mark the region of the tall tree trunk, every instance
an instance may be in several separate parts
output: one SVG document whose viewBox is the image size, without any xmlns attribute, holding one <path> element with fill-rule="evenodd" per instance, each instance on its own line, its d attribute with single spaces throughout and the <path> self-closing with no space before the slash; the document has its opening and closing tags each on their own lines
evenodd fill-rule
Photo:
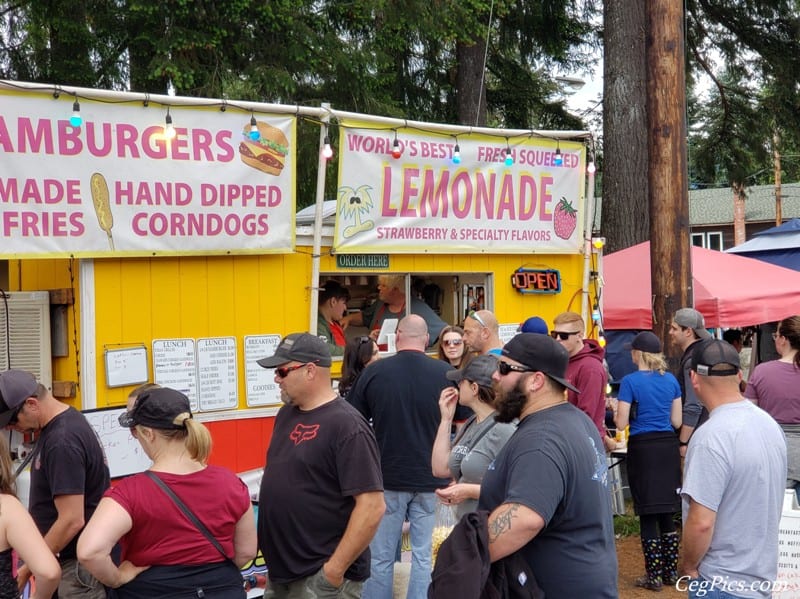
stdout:
<svg viewBox="0 0 800 599">
<path fill-rule="evenodd" d="M 645 45 L 645 16 L 644 3 L 640 0 L 604 0 L 604 66 L 602 231 L 607 241 L 606 251 L 611 252 L 629 247 L 648 239 L 649 231 L 647 163 L 646 76 Z"/>
<path fill-rule="evenodd" d="M 486 48 L 486 42 L 481 40 L 466 42 L 458 42 L 456 48 L 457 70 L 456 82 L 457 92 L 457 111 L 459 124 L 475 126 L 485 126 L 487 122 L 487 114 L 484 59 Z"/>
<path fill-rule="evenodd" d="M 734 195 L 734 209 L 733 213 L 734 235 L 734 247 L 746 242 L 745 204 L 746 196 L 744 184 L 741 182 L 732 182 L 732 188 Z"/>
</svg>

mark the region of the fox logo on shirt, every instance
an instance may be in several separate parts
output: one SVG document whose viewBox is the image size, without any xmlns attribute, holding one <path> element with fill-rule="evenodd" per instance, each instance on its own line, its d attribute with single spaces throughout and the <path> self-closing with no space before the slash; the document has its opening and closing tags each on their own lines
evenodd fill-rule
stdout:
<svg viewBox="0 0 800 599">
<path fill-rule="evenodd" d="M 309 426 L 300 424 L 297 424 L 293 431 L 289 435 L 290 438 L 297 446 L 304 441 L 312 440 L 316 437 L 319 428 L 318 424 Z"/>
</svg>

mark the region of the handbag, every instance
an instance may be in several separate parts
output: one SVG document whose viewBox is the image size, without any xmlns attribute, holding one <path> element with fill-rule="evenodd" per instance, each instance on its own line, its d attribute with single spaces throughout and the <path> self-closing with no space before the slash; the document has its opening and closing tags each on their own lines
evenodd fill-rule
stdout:
<svg viewBox="0 0 800 599">
<path fill-rule="evenodd" d="M 233 563 L 232 559 L 228 557 L 218 540 L 213 536 L 207 528 L 197 517 L 180 499 L 165 482 L 152 471 L 148 470 L 143 473 L 159 486 L 166 495 L 171 498 L 176 505 L 184 514 L 209 541 L 227 561 Z"/>
</svg>

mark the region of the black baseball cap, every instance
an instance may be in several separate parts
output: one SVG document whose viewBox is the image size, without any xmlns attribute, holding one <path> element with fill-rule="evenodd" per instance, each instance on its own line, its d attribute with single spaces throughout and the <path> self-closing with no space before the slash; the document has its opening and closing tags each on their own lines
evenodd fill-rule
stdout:
<svg viewBox="0 0 800 599">
<path fill-rule="evenodd" d="M 256 361 L 259 365 L 265 368 L 274 368 L 293 361 L 304 363 L 315 363 L 321 367 L 330 367 L 332 362 L 330 350 L 326 342 L 319 337 L 308 333 L 293 333 L 284 337 L 273 355 Z"/>
<path fill-rule="evenodd" d="M 481 386 L 488 387 L 492 387 L 493 383 L 492 377 L 497 368 L 498 360 L 496 356 L 490 355 L 480 355 L 471 360 L 467 365 L 460 369 L 447 371 L 445 374 L 449 380 L 459 383 L 465 379 L 476 383 Z"/>
<path fill-rule="evenodd" d="M 565 378 L 569 357 L 567 350 L 559 343 L 547 335 L 535 333 L 518 333 L 502 348 L 502 355 L 512 359 L 533 371 L 541 372 L 572 391 L 580 393 L 578 389 L 569 383 Z"/>
<path fill-rule="evenodd" d="M 135 424 L 163 430 L 180 429 L 185 428 L 185 420 L 192 417 L 189 398 L 178 390 L 164 387 L 148 390 L 137 397 L 132 409 L 120 415 L 118 419 L 120 426 L 131 429 Z"/>
<path fill-rule="evenodd" d="M 35 397 L 38 389 L 38 384 L 34 376 L 26 371 L 12 369 L 0 373 L 0 428 L 7 426 L 15 413 L 29 397 Z"/>
<path fill-rule="evenodd" d="M 642 331 L 636 335 L 630 344 L 630 349 L 638 350 L 647 353 L 660 353 L 662 350 L 662 345 L 660 339 L 655 334 L 650 331 Z"/>
<path fill-rule="evenodd" d="M 700 375 L 707 376 L 732 376 L 737 374 L 740 369 L 739 354 L 733 346 L 722 340 L 710 339 L 699 343 L 692 352 L 691 363 L 691 368 Z"/>
</svg>

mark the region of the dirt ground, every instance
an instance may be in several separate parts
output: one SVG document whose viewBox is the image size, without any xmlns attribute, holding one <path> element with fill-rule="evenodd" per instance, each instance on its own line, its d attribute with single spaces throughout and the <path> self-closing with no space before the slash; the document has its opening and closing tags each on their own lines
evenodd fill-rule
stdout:
<svg viewBox="0 0 800 599">
<path fill-rule="evenodd" d="M 686 592 L 679 592 L 673 587 L 664 587 L 661 592 L 654 592 L 639 588 L 634 585 L 634 580 L 644 574 L 644 564 L 639 535 L 633 535 L 617 539 L 617 552 L 619 567 L 618 589 L 619 599 L 659 599 L 686 598 Z"/>
</svg>

